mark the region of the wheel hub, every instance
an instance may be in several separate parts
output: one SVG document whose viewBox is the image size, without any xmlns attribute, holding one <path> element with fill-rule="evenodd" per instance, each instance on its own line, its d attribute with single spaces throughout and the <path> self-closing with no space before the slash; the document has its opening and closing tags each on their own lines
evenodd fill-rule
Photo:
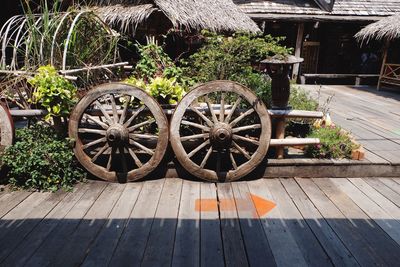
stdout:
<svg viewBox="0 0 400 267">
<path fill-rule="evenodd" d="M 120 145 L 125 144 L 129 142 L 129 133 L 127 129 L 127 128 L 120 124 L 116 124 L 111 126 L 107 129 L 106 136 L 108 142 L 113 145 Z"/>
<path fill-rule="evenodd" d="M 217 149 L 222 149 L 227 148 L 231 145 L 232 139 L 232 129 L 230 125 L 226 123 L 217 123 L 211 128 L 210 133 L 210 140 L 213 147 Z"/>
</svg>

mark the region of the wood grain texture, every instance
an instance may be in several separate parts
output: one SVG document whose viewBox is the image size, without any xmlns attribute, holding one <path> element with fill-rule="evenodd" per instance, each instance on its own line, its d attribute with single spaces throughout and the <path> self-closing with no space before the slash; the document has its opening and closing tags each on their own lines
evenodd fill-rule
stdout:
<svg viewBox="0 0 400 267">
<path fill-rule="evenodd" d="M 276 264 L 266 235 L 262 234 L 263 230 L 257 211 L 257 208 L 254 203 L 247 184 L 246 182 L 240 182 L 238 183 L 232 183 L 232 188 L 236 205 L 238 217 L 248 260 L 249 266 L 275 266 Z"/>
<path fill-rule="evenodd" d="M 342 191 L 333 183 L 328 179 L 315 179 L 315 182 L 319 187 L 331 200 L 338 208 L 351 222 L 354 228 L 363 235 L 363 238 L 367 241 L 369 246 L 388 264 L 396 264 L 399 260 L 398 256 L 396 253 L 399 247 L 397 243 L 393 239 L 389 238 L 383 230 L 361 209 L 357 205 L 351 198 Z"/>
<path fill-rule="evenodd" d="M 388 234 L 396 243 L 400 244 L 400 223 L 394 219 L 392 215 L 387 212 L 367 196 L 359 192 L 361 191 L 348 180 L 336 180 L 332 179 L 333 183 L 337 186 L 351 198 L 358 206 Z"/>
<path fill-rule="evenodd" d="M 127 224 L 115 250 L 110 262 L 110 266 L 127 266 L 133 264 L 138 264 L 141 262 L 151 228 L 157 208 L 162 190 L 166 179 L 161 179 L 163 180 L 149 181 L 144 184 L 134 208 L 128 219 Z"/>
<path fill-rule="evenodd" d="M 283 219 L 288 223 L 286 223 L 309 266 L 332 266 L 332 263 L 324 251 L 319 242 L 309 227 L 301 214 L 283 187 L 279 180 L 275 179 L 264 179 L 265 182 L 275 200 L 279 205 L 282 211 Z"/>
<path fill-rule="evenodd" d="M 124 187 L 117 184 L 111 184 L 110 182 L 83 218 L 82 221 L 73 233 L 64 241 L 64 245 L 56 257 L 55 261 L 50 264 L 58 266 L 60 265 L 71 266 L 76 266 L 82 264 L 87 252 L 87 248 L 93 241 L 98 234 L 99 230 L 103 227 L 109 214 L 120 197 Z"/>
<path fill-rule="evenodd" d="M 88 251 L 82 266 L 108 266 L 115 249 L 125 228 L 126 223 L 137 200 L 139 194 L 142 188 L 143 183 L 131 183 L 124 186 L 120 185 L 123 190 L 119 198 L 111 212 L 106 223 L 98 234 L 96 238 L 90 246 L 90 250 Z"/>
<path fill-rule="evenodd" d="M 268 240 L 277 265 L 280 266 L 308 266 L 308 265 L 296 241 L 288 227 L 283 217 L 280 203 L 276 203 L 277 207 L 272 210 L 267 216 L 263 216 L 260 218 L 263 228 Z M 269 189 L 263 180 L 258 180 L 256 181 L 248 182 L 249 189 L 251 193 L 265 199 L 275 201 Z"/>
<path fill-rule="evenodd" d="M 200 265 L 200 211 L 195 209 L 196 201 L 200 199 L 200 183 L 185 181 L 183 183 L 178 216 L 178 220 L 175 237 L 175 241 L 172 262 L 172 266 L 191 266 L 196 267 Z"/>
<path fill-rule="evenodd" d="M 172 259 L 177 222 L 180 200 L 182 189 L 182 179 L 171 179 L 166 179 L 157 209 L 154 222 L 153 222 L 143 258 L 140 266 L 171 266 Z"/>
<path fill-rule="evenodd" d="M 74 207 L 74 208 L 70 210 L 64 218 L 61 225 L 53 229 L 47 237 L 42 243 L 42 244 L 26 262 L 26 266 L 46 266 L 54 262 L 62 249 L 66 243 L 64 242 L 70 238 L 84 217 L 106 187 L 106 183 L 92 183 L 89 189 L 82 197 Z"/>
<path fill-rule="evenodd" d="M 232 187 L 230 183 L 221 183 L 217 185 L 219 202 L 220 200 L 220 203 L 222 199 L 231 200 L 230 207 L 220 208 L 221 231 L 224 248 L 224 252 L 225 262 L 226 266 L 250 266 L 247 258 L 242 235 L 239 221 L 237 211 L 237 207 L 234 198 Z"/>
<path fill-rule="evenodd" d="M 126 184 L 92 182 L 77 185 L 73 192 L 45 193 L 33 193 L 9 210 L 0 221 L 1 237 L 0 266 L 141 266 L 288 266 L 397 266 L 400 261 L 400 246 L 396 241 L 399 208 L 396 204 L 400 182 L 399 178 L 373 178 L 369 179 L 347 178 L 284 179 L 256 180 L 221 184 L 207 183 L 172 178 Z M 18 194 L 3 193 L 0 198 L 15 203 L 14 199 Z M 259 207 L 263 200 L 276 204 L 266 210 Z"/>
<path fill-rule="evenodd" d="M 313 232 L 321 244 L 335 266 L 358 266 L 357 262 L 346 246 L 335 232 L 330 226 L 328 222 L 310 200 L 299 186 L 294 179 L 282 179 L 280 180 L 291 198 Z"/>
<path fill-rule="evenodd" d="M 41 245 L 47 237 L 61 222 L 67 214 L 77 203 L 82 197 L 86 193 L 90 186 L 90 184 L 79 184 L 74 188 L 73 192 L 68 193 L 66 197 L 58 203 L 59 204 L 40 221 L 38 226 L 33 229 L 32 231 L 1 264 L 5 266 L 22 266 L 34 253 Z"/>
<path fill-rule="evenodd" d="M 200 253 L 200 262 L 202 267 L 213 266 L 224 266 L 224 255 L 222 239 L 218 208 L 217 204 L 215 205 L 216 209 L 213 211 L 201 212 L 200 215 L 201 238 Z M 201 183 L 201 200 L 210 200 L 216 203 L 218 202 L 217 195 L 217 189 L 216 184 L 212 183 Z"/>
<path fill-rule="evenodd" d="M 343 214 L 327 196 L 320 190 L 318 186 L 309 179 L 296 179 L 297 182 L 315 206 L 327 220 L 330 226 L 344 243 L 355 258 L 359 264 L 367 266 L 381 265 L 385 265 L 385 263 L 375 250 L 364 238 L 363 234 L 358 231 L 354 226 L 351 221 L 346 218 Z"/>
</svg>

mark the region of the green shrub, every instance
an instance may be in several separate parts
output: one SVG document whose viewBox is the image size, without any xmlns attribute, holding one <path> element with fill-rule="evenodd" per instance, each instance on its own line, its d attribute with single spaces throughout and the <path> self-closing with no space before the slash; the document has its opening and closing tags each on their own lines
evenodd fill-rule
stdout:
<svg viewBox="0 0 400 267">
<path fill-rule="evenodd" d="M 170 78 L 170 79 L 159 77 L 150 80 L 150 84 L 141 79 L 136 79 L 135 77 L 131 77 L 127 79 L 126 78 L 125 82 L 143 89 L 153 97 L 161 104 L 175 104 L 183 98 L 185 91 L 182 86 L 177 83 L 175 78 Z"/>
<path fill-rule="evenodd" d="M 245 73 L 238 74 L 231 77 L 232 80 L 244 85 L 249 88 L 253 90 L 256 94 L 267 106 L 267 107 L 271 107 L 271 82 L 266 75 L 250 70 Z"/>
<path fill-rule="evenodd" d="M 69 190 L 75 182 L 82 180 L 85 176 L 84 172 L 78 167 L 71 147 L 68 140 L 59 138 L 55 132 L 51 127 L 39 124 L 36 124 L 30 128 L 24 128 L 16 131 L 17 140 L 15 144 L 8 148 L 1 157 L 4 166 L 8 169 L 7 176 L 10 184 L 17 187 L 48 191 L 55 191 L 59 189 Z"/>
<path fill-rule="evenodd" d="M 300 110 L 315 111 L 317 110 L 319 105 L 317 100 L 311 97 L 309 93 L 303 89 L 297 86 L 291 86 L 291 91 L 290 95 L 289 104 L 293 109 Z"/>
<path fill-rule="evenodd" d="M 52 66 L 43 66 L 38 69 L 38 73 L 33 78 L 28 81 L 34 88 L 33 97 L 31 101 L 36 104 L 38 103 L 45 108 L 49 112 L 45 119 L 53 117 L 61 117 L 68 116 L 78 100 L 77 95 L 77 88 L 69 81 L 57 73 L 56 69 Z"/>
<path fill-rule="evenodd" d="M 146 82 L 150 82 L 151 79 L 158 77 L 162 77 L 168 79 L 174 78 L 182 87 L 186 89 L 193 85 L 192 79 L 183 76 L 183 69 L 177 66 L 173 60 L 165 53 L 162 47 L 158 45 L 155 41 L 149 41 L 149 44 L 145 45 L 136 44 L 140 56 L 140 60 L 137 62 L 133 76 L 143 80 Z"/>
<path fill-rule="evenodd" d="M 306 155 L 315 158 L 333 158 L 337 159 L 344 158 L 351 158 L 351 154 L 352 150 L 360 147 L 352 141 L 348 133 L 338 127 L 331 126 L 331 127 L 314 128 L 311 134 L 307 137 L 314 138 L 319 138 L 322 144 L 308 146 L 306 151 Z"/>
<path fill-rule="evenodd" d="M 269 35 L 264 36 L 246 33 L 237 33 L 228 37 L 214 33 L 203 31 L 205 42 L 203 46 L 195 53 L 188 58 L 184 63 L 185 76 L 193 78 L 197 82 L 205 82 L 215 80 L 233 80 L 237 81 L 237 75 L 244 76 L 252 72 L 252 65 L 257 63 L 268 56 L 279 55 L 285 56 L 289 54 L 291 50 L 279 44 L 282 38 L 274 38 Z"/>
</svg>

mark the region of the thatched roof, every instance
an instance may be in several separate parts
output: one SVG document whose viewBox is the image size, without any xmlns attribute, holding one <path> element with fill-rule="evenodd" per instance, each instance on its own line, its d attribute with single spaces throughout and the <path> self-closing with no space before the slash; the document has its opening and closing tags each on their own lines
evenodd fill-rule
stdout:
<svg viewBox="0 0 400 267">
<path fill-rule="evenodd" d="M 384 39 L 385 40 L 392 40 L 400 38 L 400 13 L 393 16 L 387 17 L 380 20 L 367 26 L 357 33 L 355 36 L 357 39 L 363 42 L 367 42 L 372 39 L 380 40 Z"/>
<path fill-rule="evenodd" d="M 147 19 L 154 11 L 160 11 L 170 20 L 174 27 L 185 27 L 191 29 L 207 29 L 215 31 L 246 31 L 255 32 L 259 31 L 257 24 L 234 4 L 231 0 L 93 0 L 90 7 L 102 18 L 109 24 L 116 24 L 124 30 L 130 27 L 138 25 Z"/>
<path fill-rule="evenodd" d="M 376 21 L 384 17 L 396 14 L 396 13 L 400 12 L 400 0 L 336 0 L 332 11 L 330 12 L 320 9 L 314 0 L 233 0 L 241 9 L 253 19 L 262 20 L 272 20 L 319 21 Z"/>
</svg>

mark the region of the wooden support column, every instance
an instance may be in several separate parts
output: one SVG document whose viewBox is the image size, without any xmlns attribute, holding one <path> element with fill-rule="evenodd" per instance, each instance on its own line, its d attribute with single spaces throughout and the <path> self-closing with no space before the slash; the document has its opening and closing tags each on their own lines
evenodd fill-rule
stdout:
<svg viewBox="0 0 400 267">
<path fill-rule="evenodd" d="M 296 57 L 300 57 L 301 56 L 301 52 L 303 40 L 304 32 L 304 24 L 303 22 L 299 22 L 298 25 L 297 36 L 296 40 L 295 55 Z M 297 80 L 298 74 L 299 76 L 300 63 L 296 63 L 298 64 L 294 64 L 293 68 L 292 79 Z"/>
<path fill-rule="evenodd" d="M 283 118 L 277 118 L 276 121 L 276 139 L 284 139 L 285 137 L 285 132 L 286 120 L 283 116 Z M 279 159 L 283 159 L 284 157 L 284 146 L 278 146 L 280 147 L 276 147 L 276 158 Z"/>
<path fill-rule="evenodd" d="M 390 45 L 390 41 L 388 40 L 386 40 L 384 47 L 384 51 L 382 63 L 379 79 L 378 81 L 377 90 L 380 90 L 381 84 L 381 80 L 384 75 L 385 67 L 387 61 L 387 57 L 388 51 Z"/>
</svg>

